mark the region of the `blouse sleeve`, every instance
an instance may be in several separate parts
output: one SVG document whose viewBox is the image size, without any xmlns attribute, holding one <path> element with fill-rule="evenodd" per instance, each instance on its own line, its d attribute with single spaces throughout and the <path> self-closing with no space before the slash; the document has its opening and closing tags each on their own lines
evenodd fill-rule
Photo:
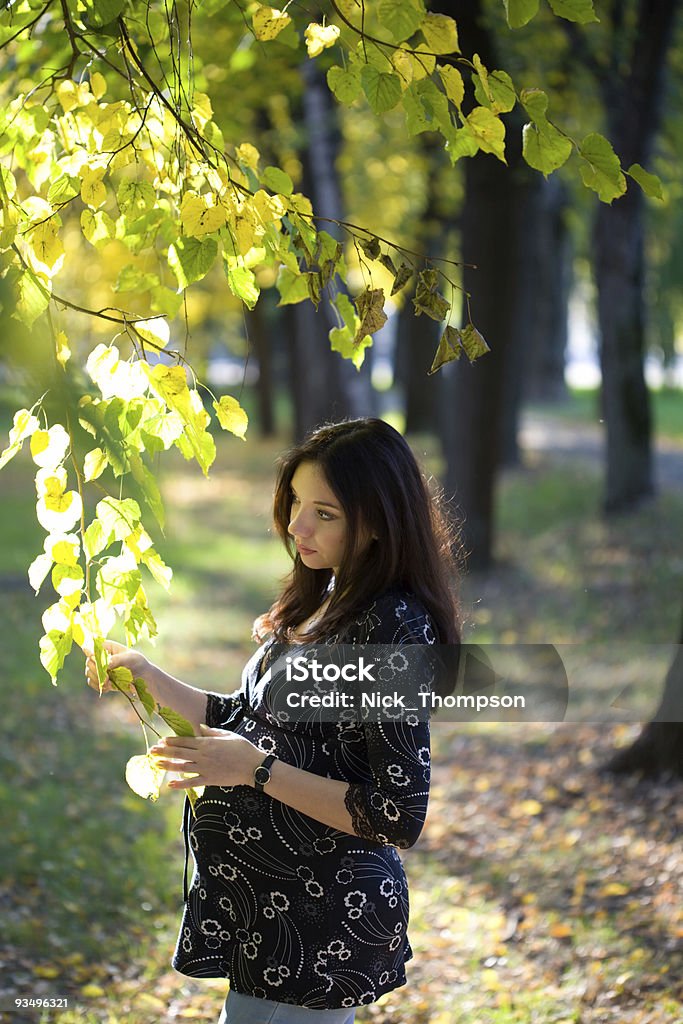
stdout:
<svg viewBox="0 0 683 1024">
<path fill-rule="evenodd" d="M 205 723 L 210 728 L 226 728 L 241 705 L 241 690 L 237 690 L 230 694 L 207 692 L 207 698 L 205 716 Z"/>
<path fill-rule="evenodd" d="M 402 721 L 370 721 L 363 723 L 367 755 L 367 780 L 351 783 L 345 796 L 345 805 L 351 817 L 355 833 L 362 838 L 403 849 L 411 847 L 418 839 L 426 816 L 430 778 L 430 745 L 429 722 L 405 716 Z M 389 645 L 434 644 L 436 639 L 432 623 L 426 611 L 415 601 L 394 597 L 390 599 L 381 599 L 361 623 L 355 639 L 363 643 Z"/>
</svg>

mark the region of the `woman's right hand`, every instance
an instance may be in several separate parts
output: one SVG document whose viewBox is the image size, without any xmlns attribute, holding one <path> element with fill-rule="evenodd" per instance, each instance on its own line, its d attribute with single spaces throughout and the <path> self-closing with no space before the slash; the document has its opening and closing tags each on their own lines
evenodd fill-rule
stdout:
<svg viewBox="0 0 683 1024">
<path fill-rule="evenodd" d="M 140 652 L 113 641 L 108 640 L 104 642 L 104 649 L 109 655 L 107 666 L 107 671 L 117 668 L 125 667 L 131 671 L 133 678 L 144 678 L 150 667 L 150 661 Z M 85 674 L 88 685 L 100 693 L 100 685 L 93 651 L 83 651 L 86 655 L 86 663 Z M 107 675 L 101 688 L 102 692 L 110 691 L 116 688 Z"/>
</svg>

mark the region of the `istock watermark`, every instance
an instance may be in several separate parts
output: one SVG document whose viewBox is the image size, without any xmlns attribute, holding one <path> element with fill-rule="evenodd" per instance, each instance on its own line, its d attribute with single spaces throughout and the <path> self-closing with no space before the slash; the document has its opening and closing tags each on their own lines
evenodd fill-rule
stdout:
<svg viewBox="0 0 683 1024">
<path fill-rule="evenodd" d="M 683 721 L 683 677 L 675 699 L 660 702 L 665 678 L 672 665 L 683 667 L 683 651 L 678 644 L 465 644 L 457 646 L 328 644 L 280 646 L 272 651 L 268 671 L 261 684 L 268 682 L 265 704 L 268 714 L 283 724 L 301 722 L 403 721 L 407 724 L 433 719 L 438 721 L 635 722 L 657 718 L 662 721 Z"/>
</svg>

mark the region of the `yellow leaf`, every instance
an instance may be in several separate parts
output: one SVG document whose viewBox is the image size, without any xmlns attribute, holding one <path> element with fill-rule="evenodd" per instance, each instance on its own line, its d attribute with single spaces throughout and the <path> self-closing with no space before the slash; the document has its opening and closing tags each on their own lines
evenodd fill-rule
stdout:
<svg viewBox="0 0 683 1024">
<path fill-rule="evenodd" d="M 56 356 L 59 363 L 64 367 L 68 361 L 71 355 L 71 352 L 65 332 L 59 331 L 56 336 L 55 340 Z"/>
<path fill-rule="evenodd" d="M 70 80 L 65 80 L 60 83 L 56 89 L 57 98 L 65 113 L 67 113 L 75 108 L 79 102 L 77 84 Z"/>
<path fill-rule="evenodd" d="M 254 14 L 252 20 L 254 33 L 257 39 L 261 41 L 269 41 L 277 37 L 282 30 L 291 22 L 290 16 L 283 11 L 267 6 L 259 5 Z"/>
<path fill-rule="evenodd" d="M 217 230 L 226 223 L 226 209 L 221 205 L 209 205 L 207 196 L 200 196 L 188 191 L 183 197 L 180 216 L 184 234 L 191 237 L 200 237 Z"/>
<path fill-rule="evenodd" d="M 32 457 L 35 463 L 42 468 L 49 469 L 54 469 L 62 463 L 70 444 L 69 435 L 61 424 L 56 424 L 47 430 L 38 430 L 33 433 L 30 444 Z"/>
<path fill-rule="evenodd" d="M 504 151 L 505 145 L 505 127 L 501 119 L 486 107 L 477 106 L 466 118 L 466 123 L 476 139 L 480 149 L 485 152 L 491 153 L 505 163 Z"/>
<path fill-rule="evenodd" d="M 534 816 L 542 813 L 543 807 L 541 803 L 534 799 L 531 799 L 515 803 L 510 809 L 510 815 L 515 818 L 529 816 Z"/>
<path fill-rule="evenodd" d="M 130 788 L 139 796 L 154 801 L 158 799 L 165 771 L 157 766 L 149 755 L 136 755 L 129 759 L 125 773 L 126 781 Z"/>
<path fill-rule="evenodd" d="M 106 81 L 101 73 L 95 71 L 90 77 L 90 85 L 91 91 L 95 99 L 98 100 L 103 96 L 106 91 Z"/>
<path fill-rule="evenodd" d="M 604 885 L 599 891 L 599 895 L 607 897 L 612 896 L 620 896 L 628 894 L 630 890 L 629 886 L 623 883 L 616 882 L 612 882 Z"/>
<path fill-rule="evenodd" d="M 244 143 L 236 148 L 236 156 L 239 162 L 252 169 L 256 169 L 260 158 L 259 152 L 251 143 Z"/>
<path fill-rule="evenodd" d="M 230 431 L 240 438 L 244 439 L 248 424 L 248 416 L 237 400 L 230 396 L 222 396 L 218 402 L 213 401 L 213 406 L 215 410 L 220 424 L 223 429 Z"/>
<path fill-rule="evenodd" d="M 107 197 L 107 190 L 102 180 L 105 172 L 105 168 L 90 168 L 86 166 L 83 170 L 81 177 L 81 198 L 84 203 L 91 208 L 96 209 L 103 205 Z"/>
<path fill-rule="evenodd" d="M 419 28 L 425 39 L 427 46 L 432 53 L 442 54 L 455 52 L 459 52 L 456 22 L 451 17 L 441 14 L 427 13 Z"/>
<path fill-rule="evenodd" d="M 314 22 L 308 25 L 304 34 L 309 58 L 314 58 L 321 54 L 323 50 L 333 45 L 337 40 L 340 34 L 339 28 L 335 25 L 324 26 Z"/>
<path fill-rule="evenodd" d="M 38 965 L 33 967 L 33 974 L 40 978 L 49 979 L 54 979 L 60 976 L 61 971 L 60 968 L 54 965 Z"/>
<path fill-rule="evenodd" d="M 107 457 L 102 449 L 98 447 L 87 453 L 84 460 L 84 479 L 89 482 L 96 479 L 102 474 L 108 463 Z"/>
<path fill-rule="evenodd" d="M 58 228 L 54 220 L 50 219 L 38 224 L 28 235 L 28 239 L 33 251 L 34 259 L 38 265 L 37 269 L 41 270 L 51 276 L 59 270 L 63 261 L 64 247 L 58 233 Z"/>
<path fill-rule="evenodd" d="M 82 507 L 82 500 L 77 491 L 68 491 L 60 495 L 56 496 L 41 497 L 37 503 L 37 518 L 41 525 L 49 532 L 67 532 L 74 527 L 81 517 Z"/>
<path fill-rule="evenodd" d="M 100 986 L 94 983 L 89 983 L 81 987 L 80 993 L 86 998 L 100 998 L 106 994 L 104 989 Z"/>
<path fill-rule="evenodd" d="M 481 973 L 481 980 L 485 989 L 489 991 L 497 991 L 501 985 L 497 972 L 492 968 L 486 968 Z"/>
<path fill-rule="evenodd" d="M 459 110 L 464 98 L 465 88 L 462 76 L 458 69 L 450 65 L 445 66 L 440 66 L 438 70 L 448 97 Z"/>
</svg>

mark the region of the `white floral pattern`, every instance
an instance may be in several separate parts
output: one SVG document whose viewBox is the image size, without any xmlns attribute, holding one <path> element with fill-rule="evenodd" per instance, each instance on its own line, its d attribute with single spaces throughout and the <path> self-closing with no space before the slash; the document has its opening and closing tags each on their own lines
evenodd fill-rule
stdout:
<svg viewBox="0 0 683 1024">
<path fill-rule="evenodd" d="M 246 664 L 240 690 L 230 695 L 208 694 L 206 724 L 244 734 L 263 751 L 306 770 L 349 783 L 346 802 L 357 836 L 335 830 L 249 787 L 207 787 L 197 802 L 188 842 L 195 866 L 172 965 L 192 977 L 227 977 L 234 991 L 317 1009 L 346 1007 L 370 1003 L 405 982 L 405 962 L 413 956 L 407 936 L 408 894 L 404 871 L 396 848 L 406 848 L 416 841 L 425 818 L 429 786 L 429 726 L 427 722 L 386 721 L 282 722 L 268 702 L 272 683 L 267 641 Z M 327 638 L 326 644 L 434 644 L 433 624 L 420 604 L 407 593 L 390 589 L 357 618 L 342 635 Z M 397 651 L 392 668 L 399 671 L 404 655 Z"/>
</svg>

